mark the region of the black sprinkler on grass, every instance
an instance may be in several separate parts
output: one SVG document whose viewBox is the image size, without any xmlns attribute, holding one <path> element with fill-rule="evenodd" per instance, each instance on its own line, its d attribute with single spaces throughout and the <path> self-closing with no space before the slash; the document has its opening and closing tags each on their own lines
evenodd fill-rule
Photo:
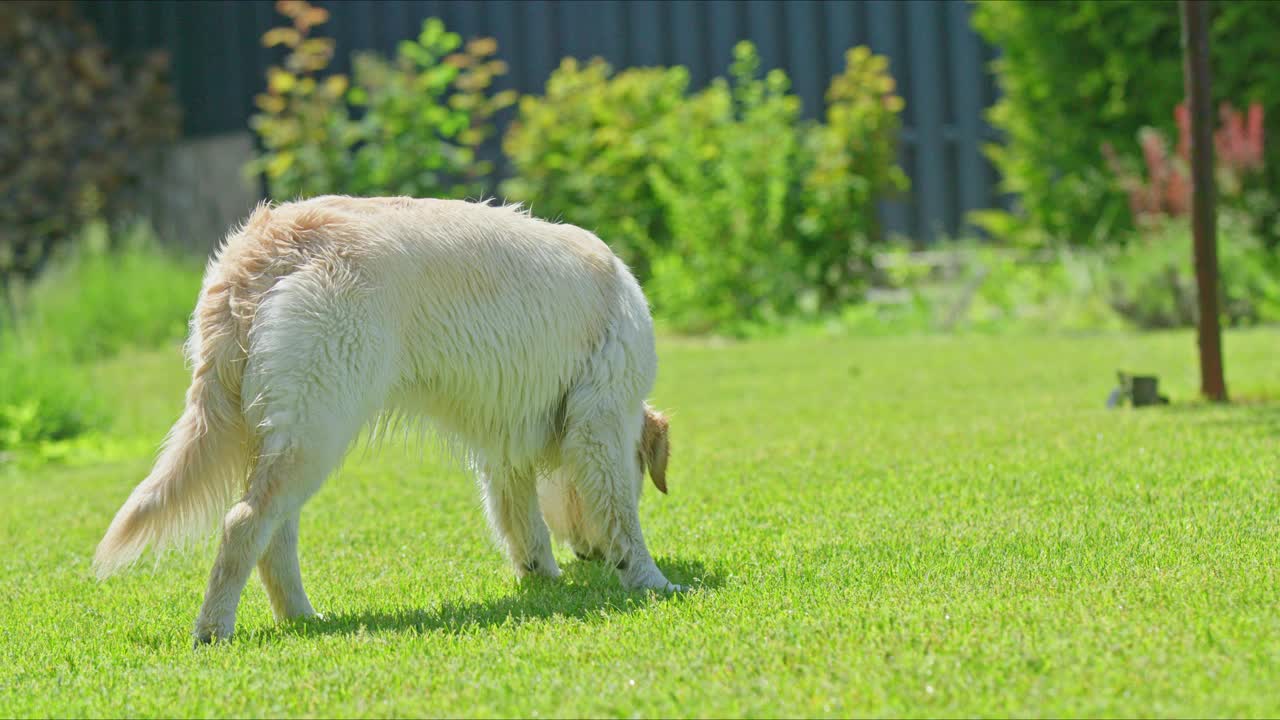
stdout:
<svg viewBox="0 0 1280 720">
<path fill-rule="evenodd" d="M 1132 375 L 1122 372 L 1117 372 L 1119 385 L 1110 392 L 1107 401 L 1107 408 L 1120 407 L 1126 400 L 1134 407 L 1169 404 L 1169 398 L 1158 393 L 1158 377 L 1153 375 Z"/>
</svg>

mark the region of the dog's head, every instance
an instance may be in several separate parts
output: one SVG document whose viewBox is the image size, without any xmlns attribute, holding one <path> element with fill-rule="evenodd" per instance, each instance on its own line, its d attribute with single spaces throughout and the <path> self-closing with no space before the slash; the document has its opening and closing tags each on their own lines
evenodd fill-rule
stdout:
<svg viewBox="0 0 1280 720">
<path fill-rule="evenodd" d="M 668 433 L 669 423 L 667 417 L 646 403 L 644 407 L 644 417 L 642 433 L 638 450 L 642 471 L 647 470 L 654 485 L 663 494 L 667 494 L 666 473 L 669 456 L 669 446 Z"/>
</svg>

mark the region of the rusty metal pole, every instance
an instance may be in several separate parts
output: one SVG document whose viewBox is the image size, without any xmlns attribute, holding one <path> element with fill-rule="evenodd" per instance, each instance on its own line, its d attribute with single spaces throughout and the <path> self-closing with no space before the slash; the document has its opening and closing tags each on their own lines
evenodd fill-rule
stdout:
<svg viewBox="0 0 1280 720">
<path fill-rule="evenodd" d="M 1208 3 L 1204 0 L 1181 0 L 1184 77 L 1189 110 L 1191 131 L 1192 219 L 1195 268 L 1199 295 L 1198 339 L 1201 373 L 1201 393 L 1213 402 L 1225 402 L 1227 398 L 1223 369 L 1218 304 L 1219 277 L 1216 240 L 1215 189 L 1213 150 L 1213 129 L 1208 30 Z"/>
</svg>

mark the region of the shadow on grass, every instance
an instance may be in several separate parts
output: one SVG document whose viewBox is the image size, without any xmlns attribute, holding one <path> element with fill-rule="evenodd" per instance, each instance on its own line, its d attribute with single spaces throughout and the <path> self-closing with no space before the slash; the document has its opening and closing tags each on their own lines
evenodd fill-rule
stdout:
<svg viewBox="0 0 1280 720">
<path fill-rule="evenodd" d="M 435 633 L 457 634 L 472 630 L 563 617 L 588 621 L 638 610 L 666 602 L 679 602 L 684 595 L 629 591 L 622 589 L 613 572 L 600 563 L 575 561 L 565 565 L 561 579 L 531 578 L 519 583 L 512 595 L 479 602 L 465 603 L 446 602 L 432 609 L 369 610 L 351 613 L 328 614 L 322 619 L 308 619 L 278 626 L 280 635 L 297 636 L 396 633 Z M 723 585 L 723 579 L 699 562 L 670 559 L 658 563 L 671 582 L 690 586 L 694 593 L 713 591 Z"/>
<path fill-rule="evenodd" d="M 1272 397 L 1262 398 L 1245 396 L 1233 399 L 1228 404 L 1217 404 L 1204 401 L 1185 402 L 1157 408 L 1157 412 L 1168 413 L 1190 422 L 1216 428 L 1257 431 L 1269 434 L 1280 435 L 1280 400 Z"/>
</svg>

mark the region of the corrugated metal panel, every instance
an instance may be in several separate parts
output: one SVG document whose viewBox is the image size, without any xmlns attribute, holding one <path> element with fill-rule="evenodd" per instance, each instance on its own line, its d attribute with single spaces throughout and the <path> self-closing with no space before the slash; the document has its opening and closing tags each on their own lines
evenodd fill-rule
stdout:
<svg viewBox="0 0 1280 720">
<path fill-rule="evenodd" d="M 994 101 L 995 86 L 987 69 L 994 52 L 969 29 L 970 4 L 954 0 L 645 0 L 384 0 L 376 1 L 317 1 L 333 14 L 325 32 L 339 41 L 334 69 L 347 71 L 351 51 L 372 49 L 390 54 L 399 40 L 415 35 L 424 19 L 435 15 L 462 36 L 493 35 L 512 71 L 497 86 L 540 94 L 547 78 L 563 57 L 603 57 L 617 67 L 685 64 L 696 87 L 727 71 L 733 43 L 746 38 L 757 44 L 765 67 L 786 69 L 809 117 L 820 115 L 829 78 L 842 70 L 844 50 L 861 43 L 888 57 L 906 104 L 901 162 L 914 183 L 908 198 L 881 204 L 886 228 L 924 241 L 961 231 L 965 211 L 1003 204 L 995 191 L 995 173 L 981 153 L 981 145 L 993 136 L 981 113 Z M 260 47 L 258 37 L 279 21 L 270 0 L 102 0 L 80 3 L 110 45 L 125 55 L 156 47 L 168 48 L 189 137 L 245 129 L 254 94 L 262 90 L 264 69 L 282 53 Z"/>
</svg>

